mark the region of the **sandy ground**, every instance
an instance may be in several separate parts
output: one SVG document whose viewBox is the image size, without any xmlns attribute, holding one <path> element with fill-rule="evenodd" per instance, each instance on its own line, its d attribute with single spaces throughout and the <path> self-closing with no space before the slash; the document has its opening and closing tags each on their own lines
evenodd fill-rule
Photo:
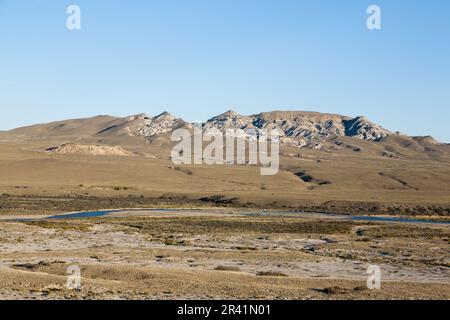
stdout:
<svg viewBox="0 0 450 320">
<path fill-rule="evenodd" d="M 260 216 L 234 210 L 193 210 L 184 212 L 140 212 L 118 213 L 107 217 L 78 220 L 47 221 L 0 222 L 0 299 L 201 299 L 206 298 L 299 299 L 450 299 L 450 258 L 448 250 L 450 229 L 448 225 L 353 222 L 320 215 L 305 216 L 264 214 Z M 382 290 L 369 290 L 366 285 L 368 265 L 379 265 L 382 273 Z M 66 289 L 67 267 L 73 264 L 80 266 L 82 287 L 79 291 Z"/>
</svg>

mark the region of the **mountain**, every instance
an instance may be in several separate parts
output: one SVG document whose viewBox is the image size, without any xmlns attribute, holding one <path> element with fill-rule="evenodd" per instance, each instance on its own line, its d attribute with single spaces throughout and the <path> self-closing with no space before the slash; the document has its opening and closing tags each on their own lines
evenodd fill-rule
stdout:
<svg viewBox="0 0 450 320">
<path fill-rule="evenodd" d="M 364 212 L 387 211 L 402 214 L 408 208 L 414 213 L 433 212 L 447 214 L 449 195 L 448 182 L 450 178 L 450 145 L 440 143 L 431 137 L 411 137 L 388 130 L 364 117 L 351 117 L 337 114 L 297 111 L 274 111 L 244 116 L 231 110 L 205 121 L 202 125 L 203 129 L 255 129 L 278 130 L 281 134 L 279 173 L 273 176 L 261 176 L 259 165 L 175 165 L 170 158 L 174 143 L 171 139 L 172 131 L 178 128 L 192 129 L 193 124 L 166 112 L 157 115 L 141 114 L 124 117 L 100 116 L 84 119 L 67 120 L 29 126 L 0 133 L 0 194 L 55 195 L 64 200 L 69 193 L 82 197 L 93 195 L 101 197 L 149 197 L 203 199 L 207 202 L 236 201 L 242 205 L 255 204 L 271 207 L 307 210 L 310 203 L 321 204 L 328 211 Z"/>
<path fill-rule="evenodd" d="M 243 116 L 231 110 L 212 118 L 206 122 L 205 128 L 232 129 L 255 129 L 278 130 L 282 136 L 281 142 L 300 147 L 317 147 L 325 139 L 337 136 L 347 136 L 368 141 L 378 141 L 392 134 L 393 133 L 371 122 L 364 117 L 353 118 L 335 114 L 330 114 L 314 112 L 298 112 L 294 111 L 288 112 L 281 111 L 267 112 L 249 116 Z"/>
<path fill-rule="evenodd" d="M 358 151 L 367 149 L 367 145 L 362 146 L 358 145 L 358 141 L 372 142 L 385 142 L 376 153 L 391 157 L 404 157 L 408 149 L 415 152 L 434 151 L 433 147 L 442 145 L 431 137 L 409 137 L 392 132 L 372 122 L 363 116 L 359 116 L 354 118 L 337 114 L 299 111 L 279 111 L 267 112 L 251 115 L 241 115 L 234 111 L 230 110 L 222 114 L 213 117 L 202 124 L 204 130 L 214 128 L 224 131 L 228 129 L 240 129 L 244 130 L 254 129 L 275 130 L 279 131 L 281 144 L 288 147 L 305 148 L 331 152 L 340 149 Z M 167 112 L 154 116 L 143 113 L 122 118 L 109 116 L 101 116 L 85 119 L 68 120 L 30 126 L 16 129 L 6 132 L 0 133 L 0 137 L 7 137 L 11 139 L 19 139 L 43 141 L 53 144 L 79 143 L 84 144 L 100 144 L 130 146 L 138 145 L 143 146 L 151 144 L 158 145 L 170 144 L 170 133 L 174 130 L 180 128 L 191 129 L 193 125 Z"/>
</svg>

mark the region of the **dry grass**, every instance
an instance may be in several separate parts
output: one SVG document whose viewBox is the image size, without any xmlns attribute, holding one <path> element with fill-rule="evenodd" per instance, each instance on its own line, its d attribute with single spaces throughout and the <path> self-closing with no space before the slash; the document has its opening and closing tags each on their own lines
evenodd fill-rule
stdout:
<svg viewBox="0 0 450 320">
<path fill-rule="evenodd" d="M 285 273 L 276 271 L 261 271 L 257 273 L 258 276 L 262 276 L 277 277 L 287 277 L 287 275 Z"/>
<path fill-rule="evenodd" d="M 55 221 L 25 221 L 21 223 L 23 223 L 27 225 L 34 226 L 36 226 L 49 229 L 53 229 L 69 231 L 80 231 L 82 232 L 89 231 L 91 225 L 90 225 L 86 223 L 77 222 Z"/>
<path fill-rule="evenodd" d="M 149 218 L 128 216 L 91 219 L 87 222 L 76 220 L 15 223 L 0 222 L 2 233 L 0 262 L 7 267 L 0 269 L 0 297 L 69 299 L 76 298 L 105 299 L 140 299 L 149 298 L 172 299 L 224 299 L 378 299 L 382 298 L 419 299 L 448 298 L 450 294 L 448 279 L 448 250 L 449 228 L 444 225 L 404 225 L 384 223 L 339 221 L 315 217 L 245 216 L 245 212 L 226 215 L 216 211 L 197 217 L 200 212 L 193 211 L 187 216 L 158 217 L 155 213 Z M 383 267 L 383 282 L 381 291 L 365 290 L 366 268 L 368 264 L 377 264 Z M 64 288 L 67 266 L 74 263 L 81 267 L 83 289 L 77 293 Z"/>
<path fill-rule="evenodd" d="M 362 152 L 353 152 L 343 148 L 331 153 L 318 151 L 283 148 L 282 153 L 294 155 L 281 157 L 281 171 L 275 176 L 261 176 L 258 166 L 211 166 L 203 165 L 175 167 L 169 159 L 171 145 L 151 146 L 152 158 L 137 156 L 129 158 L 104 156 L 52 155 L 42 152 L 48 144 L 58 144 L 50 139 L 43 141 L 0 141 L 0 194 L 8 194 L 12 197 L 0 197 L 0 212 L 11 213 L 30 213 L 40 210 L 46 212 L 64 209 L 64 211 L 152 205 L 212 205 L 244 207 L 259 207 L 298 210 L 353 213 L 366 213 L 434 215 L 450 215 L 450 206 L 448 184 L 450 177 L 450 146 L 443 146 L 428 154 L 408 149 L 390 142 L 380 143 L 355 142 Z M 386 158 L 381 155 L 388 146 L 403 155 L 402 159 Z M 138 154 L 148 153 L 149 145 L 134 145 L 128 140 L 130 150 Z M 312 178 L 307 181 L 298 177 L 299 173 Z M 35 195 L 35 199 L 26 198 Z"/>
<path fill-rule="evenodd" d="M 240 268 L 231 266 L 218 266 L 214 268 L 214 270 L 221 271 L 240 272 Z"/>
</svg>

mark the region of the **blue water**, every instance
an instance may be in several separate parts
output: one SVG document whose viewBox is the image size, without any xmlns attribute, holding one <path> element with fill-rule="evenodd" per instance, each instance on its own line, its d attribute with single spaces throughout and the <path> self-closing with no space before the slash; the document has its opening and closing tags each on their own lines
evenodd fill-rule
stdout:
<svg viewBox="0 0 450 320">
<path fill-rule="evenodd" d="M 392 222 L 413 223 L 423 223 L 442 224 L 450 224 L 450 222 L 442 221 L 425 220 L 417 219 L 410 219 L 391 217 L 366 216 L 355 216 L 349 218 L 353 221 L 371 221 L 388 222 Z"/>
<path fill-rule="evenodd" d="M 112 213 L 131 212 L 154 212 L 158 213 L 171 212 L 177 212 L 181 210 L 157 209 L 118 209 L 116 210 L 99 210 L 95 211 L 79 212 L 67 214 L 63 214 L 51 216 L 45 219 L 77 219 L 99 217 L 106 216 Z M 412 223 L 420 223 L 443 224 L 450 224 L 450 222 L 443 221 L 439 221 L 416 219 L 409 219 L 393 217 L 366 216 L 365 216 L 342 216 L 343 218 L 352 220 L 353 221 L 364 221 L 387 222 Z M 331 215 L 336 217 L 339 215 Z"/>
<path fill-rule="evenodd" d="M 159 213 L 168 212 L 174 212 L 174 210 L 158 209 L 121 209 L 119 210 L 103 210 L 95 211 L 79 212 L 67 214 L 63 214 L 51 216 L 46 218 L 47 219 L 74 219 L 87 218 L 100 217 L 108 215 L 112 213 L 131 212 L 161 212 Z"/>
</svg>

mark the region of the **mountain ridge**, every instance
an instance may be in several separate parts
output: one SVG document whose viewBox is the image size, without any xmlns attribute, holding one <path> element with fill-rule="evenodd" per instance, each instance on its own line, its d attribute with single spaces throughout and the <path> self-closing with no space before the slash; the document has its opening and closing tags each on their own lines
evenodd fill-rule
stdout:
<svg viewBox="0 0 450 320">
<path fill-rule="evenodd" d="M 280 141 L 284 144 L 300 148 L 322 149 L 322 142 L 335 138 L 345 137 L 372 142 L 377 142 L 399 133 L 388 130 L 363 116 L 354 117 L 338 114 L 309 111 L 282 111 L 278 110 L 248 115 L 243 115 L 233 110 L 228 110 L 201 123 L 204 130 L 214 128 L 221 130 L 232 129 L 248 130 L 253 129 L 277 130 L 281 133 Z M 90 138 L 100 140 L 115 137 L 134 137 L 143 138 L 148 140 L 171 133 L 174 129 L 183 128 L 190 129 L 194 125 L 165 111 L 154 116 L 144 113 L 122 117 L 118 117 L 107 115 L 100 115 L 88 118 L 72 119 L 27 126 L 1 132 L 2 135 L 10 136 L 20 139 L 30 139 L 66 137 Z M 418 143 L 433 145 L 442 144 L 430 136 L 408 137 Z"/>
</svg>

